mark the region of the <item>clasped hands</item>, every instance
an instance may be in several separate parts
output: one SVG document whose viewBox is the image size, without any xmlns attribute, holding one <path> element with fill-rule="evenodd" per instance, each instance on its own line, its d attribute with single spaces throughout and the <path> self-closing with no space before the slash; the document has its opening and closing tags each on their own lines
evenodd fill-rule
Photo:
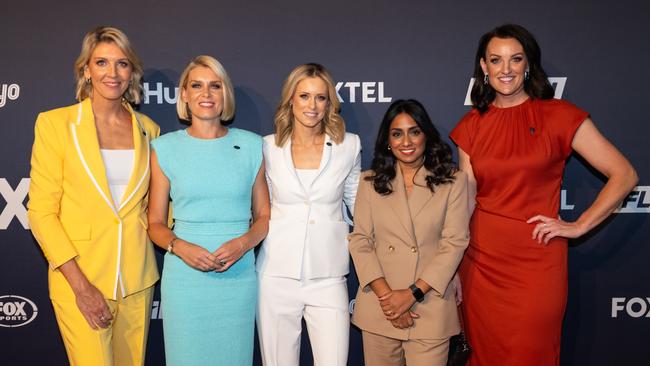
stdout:
<svg viewBox="0 0 650 366">
<path fill-rule="evenodd" d="M 400 290 L 392 290 L 378 298 L 383 312 L 386 318 L 395 328 L 404 329 L 411 327 L 414 323 L 414 319 L 419 318 L 418 314 L 410 310 L 415 303 L 415 299 L 410 289 L 404 289 Z"/>
<path fill-rule="evenodd" d="M 225 272 L 246 252 L 246 248 L 244 241 L 240 236 L 223 243 L 216 251 L 211 252 L 200 246 L 180 239 L 175 246 L 174 253 L 182 259 L 187 264 L 193 268 L 205 272 L 211 271 L 220 272 Z M 182 242 L 182 246 L 177 244 Z"/>
</svg>

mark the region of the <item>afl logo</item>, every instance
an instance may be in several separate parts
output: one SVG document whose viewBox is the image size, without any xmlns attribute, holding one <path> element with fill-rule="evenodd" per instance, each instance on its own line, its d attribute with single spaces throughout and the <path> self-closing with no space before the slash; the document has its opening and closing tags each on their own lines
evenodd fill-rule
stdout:
<svg viewBox="0 0 650 366">
<path fill-rule="evenodd" d="M 34 302 L 24 297 L 13 295 L 0 296 L 0 327 L 18 327 L 26 325 L 34 320 L 37 316 L 38 310 Z"/>
</svg>

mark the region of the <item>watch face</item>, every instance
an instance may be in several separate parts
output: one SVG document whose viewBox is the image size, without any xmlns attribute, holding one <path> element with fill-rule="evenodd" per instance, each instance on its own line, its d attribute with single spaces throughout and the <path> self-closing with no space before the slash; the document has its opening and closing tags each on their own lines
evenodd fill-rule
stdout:
<svg viewBox="0 0 650 366">
<path fill-rule="evenodd" d="M 414 284 L 413 283 L 410 287 L 411 290 L 413 295 L 417 302 L 422 302 L 424 299 L 424 294 L 420 288 L 419 288 Z"/>
</svg>

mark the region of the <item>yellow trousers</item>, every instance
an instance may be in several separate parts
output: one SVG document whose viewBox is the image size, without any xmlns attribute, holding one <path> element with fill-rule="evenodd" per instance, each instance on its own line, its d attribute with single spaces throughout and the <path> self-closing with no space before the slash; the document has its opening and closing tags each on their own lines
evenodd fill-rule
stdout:
<svg viewBox="0 0 650 366">
<path fill-rule="evenodd" d="M 103 366 L 118 366 L 143 365 L 144 361 L 153 294 L 153 287 L 152 287 L 123 298 L 119 295 L 117 301 L 111 300 L 105 300 L 113 316 L 113 320 L 108 328 L 92 329 L 87 322 L 78 308 L 75 301 L 66 301 L 52 300 L 54 310 L 59 328 L 63 339 L 70 364 L 82 366 L 92 365 Z"/>
</svg>

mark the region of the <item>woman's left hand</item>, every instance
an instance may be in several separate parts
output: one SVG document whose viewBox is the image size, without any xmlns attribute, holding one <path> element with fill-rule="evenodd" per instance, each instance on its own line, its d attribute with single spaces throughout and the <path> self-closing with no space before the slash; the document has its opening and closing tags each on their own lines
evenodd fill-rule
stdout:
<svg viewBox="0 0 650 366">
<path fill-rule="evenodd" d="M 532 233 L 532 239 L 537 241 L 546 245 L 553 237 L 576 238 L 585 233 L 585 231 L 577 222 L 567 222 L 560 219 L 555 219 L 542 215 L 537 215 L 527 220 L 527 223 L 537 223 Z"/>
<path fill-rule="evenodd" d="M 410 309 L 416 301 L 410 289 L 403 289 L 401 290 L 393 290 L 379 298 L 380 305 L 387 320 L 395 320 Z"/>
<path fill-rule="evenodd" d="M 213 254 L 213 255 L 217 257 L 217 261 L 220 266 L 214 272 L 223 272 L 227 270 L 236 262 L 241 258 L 246 251 L 246 246 L 243 239 L 241 237 L 237 237 L 230 240 L 221 245 Z"/>
</svg>

